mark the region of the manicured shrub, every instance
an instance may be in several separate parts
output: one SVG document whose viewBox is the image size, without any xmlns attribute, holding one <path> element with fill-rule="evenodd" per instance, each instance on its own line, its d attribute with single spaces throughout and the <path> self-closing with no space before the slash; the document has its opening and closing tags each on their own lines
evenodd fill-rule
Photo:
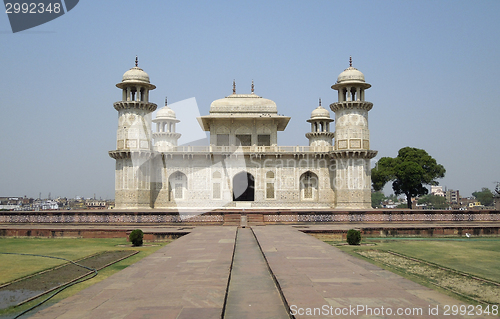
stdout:
<svg viewBox="0 0 500 319">
<path fill-rule="evenodd" d="M 360 231 L 352 229 L 350 229 L 347 233 L 347 243 L 350 245 L 359 245 L 361 241 L 361 235 Z"/>
<path fill-rule="evenodd" d="M 129 236 L 129 240 L 133 245 L 134 246 L 142 246 L 143 244 L 143 234 L 142 230 L 138 229 L 136 229 L 131 232 Z"/>
</svg>

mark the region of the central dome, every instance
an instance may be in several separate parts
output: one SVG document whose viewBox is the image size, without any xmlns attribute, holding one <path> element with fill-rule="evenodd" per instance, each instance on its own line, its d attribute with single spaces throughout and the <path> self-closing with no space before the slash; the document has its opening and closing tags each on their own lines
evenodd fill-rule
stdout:
<svg viewBox="0 0 500 319">
<path fill-rule="evenodd" d="M 211 103 L 210 109 L 210 113 L 277 113 L 277 107 L 275 102 L 271 100 L 263 98 L 257 95 L 252 93 L 253 94 L 233 94 L 224 98 L 216 100 Z"/>
</svg>

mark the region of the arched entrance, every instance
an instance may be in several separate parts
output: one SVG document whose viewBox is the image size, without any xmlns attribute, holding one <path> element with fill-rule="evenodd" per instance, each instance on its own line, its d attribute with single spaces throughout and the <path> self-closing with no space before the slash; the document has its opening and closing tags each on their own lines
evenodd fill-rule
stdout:
<svg viewBox="0 0 500 319">
<path fill-rule="evenodd" d="M 237 174 L 233 177 L 233 201 L 254 201 L 254 192 L 255 194 L 254 188 L 255 184 L 254 175 L 244 171 Z"/>
</svg>

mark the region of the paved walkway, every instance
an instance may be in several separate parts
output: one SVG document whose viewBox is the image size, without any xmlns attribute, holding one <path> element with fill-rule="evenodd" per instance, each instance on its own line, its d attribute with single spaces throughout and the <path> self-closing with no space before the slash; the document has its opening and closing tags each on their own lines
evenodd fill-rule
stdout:
<svg viewBox="0 0 500 319">
<path fill-rule="evenodd" d="M 195 228 L 192 233 L 178 239 L 138 262 L 106 279 L 36 314 L 31 318 L 64 319 L 89 318 L 98 319 L 125 318 L 129 319 L 146 318 L 178 319 L 193 318 L 221 318 L 231 263 L 236 232 L 237 227 L 214 227 L 209 226 Z"/>
<path fill-rule="evenodd" d="M 224 318 L 231 319 L 243 319 L 268 318 L 285 319 L 289 318 L 288 314 L 265 260 L 251 229 L 249 228 L 240 228 L 238 231 L 232 269 Z"/>
<path fill-rule="evenodd" d="M 276 277 L 292 313 L 296 313 L 295 318 L 326 318 L 325 313 L 339 311 L 340 317 L 357 318 L 392 318 L 396 317 L 413 318 L 446 318 L 450 316 L 434 316 L 428 314 L 429 306 L 434 307 L 439 306 L 439 314 L 443 313 L 445 305 L 459 305 L 461 302 L 368 263 L 345 253 L 336 248 L 299 231 L 292 227 L 268 226 L 255 226 L 254 231 L 272 271 Z M 392 316 L 371 316 L 365 311 L 354 312 L 351 308 L 366 307 L 390 309 L 394 311 Z M 394 316 L 398 308 L 407 309 L 422 308 L 422 315 Z M 307 308 L 311 309 L 318 308 L 317 315 L 307 315 Z"/>
<path fill-rule="evenodd" d="M 443 315 L 445 305 L 461 305 L 458 301 L 353 257 L 290 226 L 268 226 L 253 226 L 256 238 L 295 318 L 450 318 Z M 221 318 L 228 283 L 237 227 L 206 226 L 195 228 L 192 233 L 178 239 L 137 263 L 65 300 L 34 315 L 33 318 L 93 318 Z M 250 229 L 242 229 L 240 250 L 235 254 L 231 281 L 226 306 L 226 318 L 282 318 L 271 313 L 279 302 L 275 299 L 277 292 L 264 268 L 256 242 L 252 242 Z M 397 308 L 404 309 L 422 309 L 421 314 L 396 316 Z M 439 307 L 439 316 L 428 315 L 429 307 Z M 393 311 L 392 316 L 380 314 L 381 307 Z M 371 316 L 366 308 L 372 308 Z M 353 313 L 353 308 L 360 310 Z"/>
</svg>

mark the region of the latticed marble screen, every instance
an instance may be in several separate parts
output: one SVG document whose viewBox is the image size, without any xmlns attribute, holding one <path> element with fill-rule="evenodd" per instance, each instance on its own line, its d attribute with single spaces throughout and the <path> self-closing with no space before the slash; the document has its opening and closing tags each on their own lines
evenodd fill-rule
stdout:
<svg viewBox="0 0 500 319">
<path fill-rule="evenodd" d="M 213 183 L 213 198 L 216 199 L 220 199 L 221 197 L 221 187 L 220 183 Z"/>
<path fill-rule="evenodd" d="M 251 146 L 251 135 L 249 134 L 243 134 L 241 135 L 236 135 L 237 140 L 241 146 Z"/>
<path fill-rule="evenodd" d="M 258 135 L 258 146 L 269 146 L 271 145 L 270 140 L 270 135 Z"/>
<path fill-rule="evenodd" d="M 175 196 L 174 194 L 175 199 L 182 199 L 183 197 L 183 187 L 182 183 L 176 183 L 175 186 Z"/>
<path fill-rule="evenodd" d="M 269 199 L 273 199 L 275 198 L 274 183 L 266 183 L 266 198 Z"/>
<path fill-rule="evenodd" d="M 304 193 L 304 198 L 308 199 L 312 199 L 312 186 L 311 184 L 306 182 L 305 184 Z"/>
<path fill-rule="evenodd" d="M 229 146 L 229 134 L 217 134 L 217 146 Z"/>
</svg>

